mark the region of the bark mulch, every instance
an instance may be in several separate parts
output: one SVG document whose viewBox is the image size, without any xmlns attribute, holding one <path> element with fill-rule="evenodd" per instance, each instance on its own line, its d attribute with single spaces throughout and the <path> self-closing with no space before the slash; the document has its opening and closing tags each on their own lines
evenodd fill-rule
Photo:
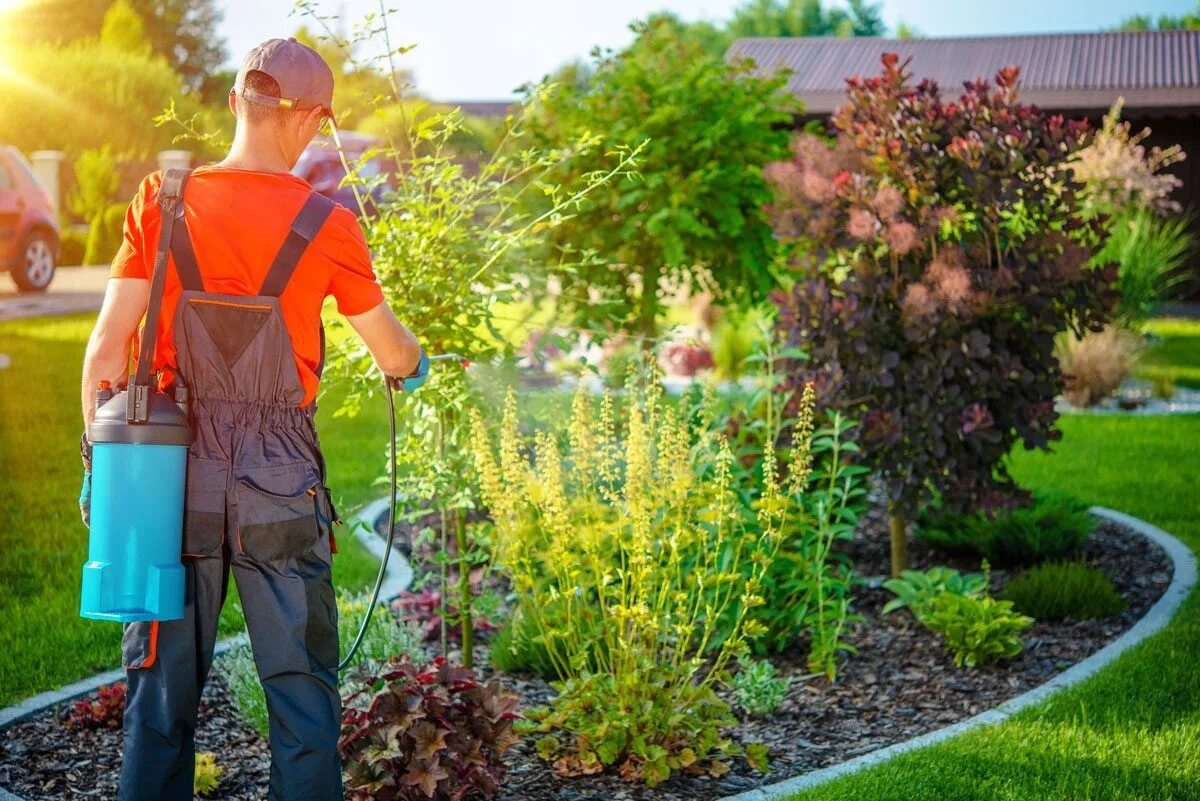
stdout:
<svg viewBox="0 0 1200 801">
<path fill-rule="evenodd" d="M 766 720 L 744 720 L 731 734 L 740 741 L 764 743 L 771 754 L 769 773 L 753 773 L 740 759 L 724 777 L 677 777 L 652 790 L 623 782 L 612 774 L 577 778 L 559 778 L 535 753 L 532 738 L 508 752 L 510 771 L 501 800 L 515 801 L 707 801 L 828 766 L 973 716 L 1044 682 L 1101 648 L 1143 616 L 1170 583 L 1172 568 L 1168 557 L 1157 545 L 1115 524 L 1104 522 L 1088 542 L 1081 556 L 1107 572 L 1129 604 L 1122 614 L 1101 620 L 1035 624 L 1025 635 L 1025 649 L 1017 659 L 969 670 L 957 668 L 939 638 L 903 612 L 881 618 L 879 610 L 892 595 L 871 579 L 856 590 L 854 609 L 863 619 L 850 627 L 848 640 L 859 652 L 843 660 L 835 683 L 807 675 L 803 647 L 773 659 L 780 672 L 793 678 L 792 690 L 781 711 Z M 0 737 L 0 786 L 34 799 L 115 799 L 121 748 L 120 731 L 69 731 L 56 711 L 6 729 Z M 227 771 L 215 799 L 264 799 L 269 766 L 266 745 L 233 712 L 227 689 L 215 672 L 203 695 L 196 750 L 214 752 Z M 859 575 L 880 577 L 888 568 L 879 537 L 848 544 Z M 506 685 L 520 693 L 526 706 L 544 703 L 552 696 L 549 686 L 538 677 L 499 676 Z M 916 568 L 948 563 L 967 571 L 979 565 L 947 558 L 914 541 L 911 556 Z M 1008 577 L 1004 570 L 992 571 L 997 587 Z"/>
</svg>

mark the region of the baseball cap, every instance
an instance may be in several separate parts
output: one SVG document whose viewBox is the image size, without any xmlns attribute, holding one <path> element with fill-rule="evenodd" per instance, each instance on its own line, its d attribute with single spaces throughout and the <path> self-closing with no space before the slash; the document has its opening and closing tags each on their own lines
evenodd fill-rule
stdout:
<svg viewBox="0 0 1200 801">
<path fill-rule="evenodd" d="M 329 116 L 333 117 L 332 104 L 334 80 L 331 68 L 316 51 L 292 38 L 272 38 L 253 48 L 246 56 L 236 76 L 234 90 L 239 97 L 254 103 L 288 109 L 324 108 Z M 252 71 L 259 71 L 273 78 L 280 87 L 280 97 L 273 97 L 245 88 L 245 76 Z"/>
</svg>

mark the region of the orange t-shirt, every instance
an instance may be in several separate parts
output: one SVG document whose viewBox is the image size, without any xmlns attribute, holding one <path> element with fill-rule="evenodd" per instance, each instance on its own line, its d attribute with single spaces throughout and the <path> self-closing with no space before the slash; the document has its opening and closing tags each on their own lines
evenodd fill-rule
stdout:
<svg viewBox="0 0 1200 801">
<path fill-rule="evenodd" d="M 309 183 L 289 174 L 207 166 L 194 169 L 184 188 L 184 214 L 206 292 L 239 295 L 257 295 L 275 256 L 290 230 L 290 225 L 312 191 Z M 337 205 L 307 249 L 280 298 L 282 316 L 289 333 L 307 405 L 315 397 L 319 382 L 316 371 L 321 360 L 319 325 L 323 301 L 332 294 L 339 311 L 348 316 L 367 312 L 384 300 L 371 265 L 369 251 L 354 213 Z M 157 199 L 163 173 L 156 172 L 144 179 L 126 214 L 123 241 L 111 267 L 111 277 L 150 279 L 162 222 Z M 176 364 L 173 321 L 182 286 L 172 258 L 165 282 L 153 369 Z"/>
</svg>

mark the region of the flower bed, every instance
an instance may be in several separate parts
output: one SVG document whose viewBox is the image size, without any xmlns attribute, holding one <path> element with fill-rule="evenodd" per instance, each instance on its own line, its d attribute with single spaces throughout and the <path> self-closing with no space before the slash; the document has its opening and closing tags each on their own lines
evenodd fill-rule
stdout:
<svg viewBox="0 0 1200 801">
<path fill-rule="evenodd" d="M 1018 658 L 970 670 L 958 669 L 936 636 L 904 613 L 881 617 L 879 611 L 891 595 L 872 580 L 854 590 L 854 609 L 864 619 L 851 625 L 845 639 L 860 652 L 842 662 L 836 684 L 809 675 L 803 644 L 775 660 L 781 674 L 794 679 L 780 712 L 765 719 L 743 720 L 729 731 L 736 740 L 766 744 L 771 761 L 767 774 L 754 773 L 740 760 L 731 761 L 732 770 L 722 777 L 677 775 L 654 789 L 623 781 L 613 773 L 571 778 L 560 777 L 536 754 L 532 737 L 510 751 L 505 760 L 511 768 L 500 797 L 506 801 L 579 801 L 621 799 L 714 799 L 823 767 L 962 720 L 1042 683 L 1104 646 L 1139 619 L 1161 594 L 1171 579 L 1170 561 L 1158 546 L 1118 525 L 1103 522 L 1083 550 L 1082 557 L 1107 572 L 1128 604 L 1121 615 L 1085 622 L 1037 623 L 1025 633 L 1026 648 Z M 7 729 L 0 751 L 0 786 L 31 799 L 114 798 L 121 750 L 121 731 L 105 728 L 97 731 L 70 729 L 63 720 L 65 706 Z M 232 712 L 228 689 L 214 674 L 203 695 L 196 749 L 215 752 L 218 764 L 227 769 L 212 799 L 264 799 L 269 762 L 264 741 Z M 553 692 L 543 679 L 498 673 L 485 665 L 482 672 L 520 694 L 523 707 L 546 703 Z M 887 566 L 876 533 L 867 531 L 846 545 L 863 575 L 884 574 Z M 921 567 L 947 561 L 920 543 L 913 543 L 913 561 Z M 991 578 L 997 586 L 1008 576 L 995 570 Z M 970 561 L 949 564 L 970 570 Z M 486 647 L 477 652 L 486 664 Z"/>
</svg>

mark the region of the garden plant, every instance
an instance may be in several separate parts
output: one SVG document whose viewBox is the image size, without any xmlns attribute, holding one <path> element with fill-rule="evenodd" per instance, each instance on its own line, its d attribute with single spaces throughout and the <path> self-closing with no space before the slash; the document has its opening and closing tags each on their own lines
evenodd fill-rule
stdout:
<svg viewBox="0 0 1200 801">
<path fill-rule="evenodd" d="M 1044 449 L 1057 438 L 1055 401 L 1064 380 L 1052 347 L 1059 331 L 1099 330 L 1111 317 L 1115 301 L 1116 266 L 1091 263 L 1103 233 L 1100 223 L 1084 214 L 1078 185 L 1062 167 L 1080 144 L 1086 125 L 1046 114 L 1018 101 L 1018 69 L 1002 69 L 993 85 L 981 80 L 968 83 L 958 99 L 943 98 L 934 81 L 911 83 L 907 65 L 894 54 L 884 54 L 881 75 L 848 81 L 848 102 L 835 114 L 833 142 L 805 132 L 794 141 L 794 157 L 769 168 L 779 196 L 773 210 L 779 232 L 794 242 L 795 284 L 779 297 L 778 332 L 787 344 L 808 351 L 809 360 L 795 362 L 790 389 L 812 381 L 821 401 L 843 409 L 861 421 L 859 439 L 866 463 L 877 471 L 890 506 L 893 574 L 907 564 L 906 523 L 936 492 L 947 507 L 966 511 L 998 509 L 1026 503 L 1029 496 L 1010 479 L 1003 462 L 1015 443 Z"/>
</svg>

